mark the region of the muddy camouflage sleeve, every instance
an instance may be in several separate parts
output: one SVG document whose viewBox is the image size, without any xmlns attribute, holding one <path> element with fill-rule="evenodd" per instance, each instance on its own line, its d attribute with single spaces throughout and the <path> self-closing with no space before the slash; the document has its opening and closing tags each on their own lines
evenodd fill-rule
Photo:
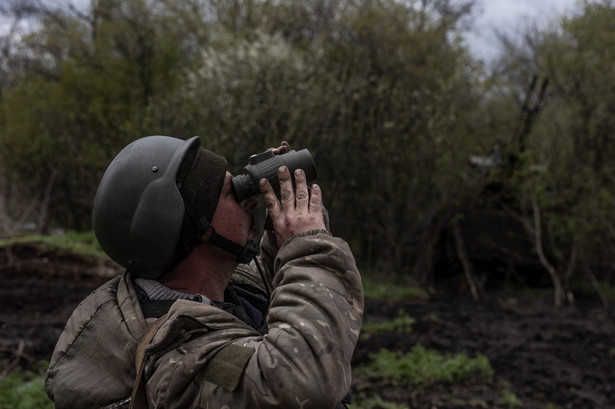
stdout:
<svg viewBox="0 0 615 409">
<path fill-rule="evenodd" d="M 191 328 L 176 332 L 188 340 L 179 347 L 153 356 L 149 364 L 147 388 L 151 406 L 170 408 L 188 407 L 217 408 L 315 408 L 319 409 L 334 408 L 349 390 L 351 381 L 350 361 L 359 335 L 363 311 L 363 295 L 360 276 L 348 245 L 341 239 L 332 237 L 324 231 L 313 231 L 294 236 L 280 248 L 273 262 L 272 283 L 274 287 L 268 319 L 269 334 L 262 336 L 221 312 L 210 312 L 199 317 L 194 312 L 189 319 Z M 232 362 L 215 366 L 223 379 L 225 364 L 229 369 L 228 373 L 240 371 L 239 383 L 210 382 L 208 376 L 213 365 L 206 365 L 220 348 L 231 343 L 238 356 L 243 353 L 246 358 L 239 366 Z M 181 341 L 167 339 L 158 342 L 176 344 Z M 172 308 L 170 321 L 175 320 Z"/>
</svg>

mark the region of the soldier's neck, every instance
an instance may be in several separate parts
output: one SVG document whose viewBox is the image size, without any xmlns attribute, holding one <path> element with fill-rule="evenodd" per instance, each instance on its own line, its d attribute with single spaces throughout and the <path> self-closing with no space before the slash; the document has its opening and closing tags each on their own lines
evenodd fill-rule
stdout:
<svg viewBox="0 0 615 409">
<path fill-rule="evenodd" d="M 224 293 L 233 272 L 237 265 L 237 261 L 227 253 L 208 244 L 203 244 L 196 247 L 184 260 L 171 270 L 160 277 L 159 281 L 166 286 L 174 290 L 189 294 L 199 294 L 208 298 L 213 301 L 224 301 Z"/>
</svg>

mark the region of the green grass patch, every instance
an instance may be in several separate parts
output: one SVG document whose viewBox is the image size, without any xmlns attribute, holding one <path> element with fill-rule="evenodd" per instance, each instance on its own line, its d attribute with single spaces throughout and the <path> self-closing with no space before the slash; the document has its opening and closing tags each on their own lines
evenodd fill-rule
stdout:
<svg viewBox="0 0 615 409">
<path fill-rule="evenodd" d="M 9 373 L 0 380 L 0 409 L 53 409 L 55 404 L 47 397 L 44 386 L 44 378 L 39 374 L 33 371 L 19 369 L 15 369 Z"/>
<path fill-rule="evenodd" d="M 373 394 L 367 395 L 363 393 L 359 393 L 355 396 L 353 396 L 353 401 L 350 407 L 354 409 L 410 409 L 410 407 L 404 404 L 396 402 L 392 402 L 383 400 L 378 394 Z"/>
<path fill-rule="evenodd" d="M 511 409 L 521 408 L 523 405 L 523 403 L 515 394 L 508 390 L 501 391 L 501 396 L 498 402 L 498 404 L 506 408 Z"/>
<path fill-rule="evenodd" d="M 523 407 L 523 403 L 511 390 L 511 386 L 509 382 L 505 381 L 500 381 L 497 386 L 499 398 L 497 402 L 498 407 L 502 407 L 508 409 L 515 409 Z"/>
<path fill-rule="evenodd" d="M 369 278 L 364 275 L 362 279 L 365 298 L 372 299 L 392 301 L 413 300 L 425 300 L 429 298 L 427 293 L 421 288 L 405 280 L 402 281 L 396 280 L 390 282 L 376 281 Z"/>
<path fill-rule="evenodd" d="M 23 235 L 17 236 L 7 239 L 0 240 L 0 247 L 8 247 L 14 244 L 27 243 L 34 243 L 42 245 L 52 249 L 57 249 L 70 251 L 76 254 L 84 256 L 105 257 L 105 255 L 98 243 L 93 232 L 67 232 L 60 235 Z"/>
<path fill-rule="evenodd" d="M 377 381 L 398 386 L 410 385 L 420 389 L 424 389 L 435 383 L 447 383 L 473 381 L 491 381 L 493 377 L 493 370 L 486 356 L 478 354 L 474 359 L 463 354 L 441 354 L 436 351 L 429 350 L 420 345 L 415 345 L 409 353 L 405 353 L 383 349 L 376 353 L 368 354 L 371 362 L 357 368 L 356 373 L 370 378 Z"/>
<path fill-rule="evenodd" d="M 390 321 L 378 322 L 363 322 L 361 333 L 361 338 L 368 338 L 373 335 L 385 333 L 410 333 L 415 322 L 415 319 L 402 310 L 400 310 L 397 317 Z"/>
</svg>

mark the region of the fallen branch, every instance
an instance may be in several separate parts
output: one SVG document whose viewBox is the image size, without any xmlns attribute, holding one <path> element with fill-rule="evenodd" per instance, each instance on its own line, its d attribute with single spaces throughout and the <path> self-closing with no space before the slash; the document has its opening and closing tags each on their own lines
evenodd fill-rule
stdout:
<svg viewBox="0 0 615 409">
<path fill-rule="evenodd" d="M 37 363 L 35 358 L 30 355 L 25 353 L 25 348 L 26 344 L 24 339 L 20 339 L 17 346 L 17 350 L 6 348 L 0 348 L 0 352 L 9 354 L 13 356 L 13 359 L 4 366 L 2 372 L 0 372 L 0 381 L 18 366 L 23 359 L 30 364 L 33 365 Z M 39 370 L 40 376 L 44 375 L 44 371 Z"/>
<path fill-rule="evenodd" d="M 9 373 L 18 365 L 22 355 L 23 355 L 23 351 L 25 347 L 25 343 L 23 339 L 22 338 L 19 342 L 17 351 L 14 353 L 15 357 L 3 370 L 0 374 L 0 380 L 2 379 Z"/>
</svg>

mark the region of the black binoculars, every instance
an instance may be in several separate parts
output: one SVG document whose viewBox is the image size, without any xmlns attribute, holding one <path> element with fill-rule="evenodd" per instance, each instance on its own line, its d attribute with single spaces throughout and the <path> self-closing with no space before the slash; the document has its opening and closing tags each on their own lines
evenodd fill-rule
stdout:
<svg viewBox="0 0 615 409">
<path fill-rule="evenodd" d="M 268 151 L 250 156 L 248 165 L 243 168 L 244 174 L 232 177 L 232 185 L 236 200 L 240 202 L 254 195 L 260 194 L 259 182 L 262 178 L 266 178 L 272 186 L 278 197 L 280 196 L 280 186 L 277 174 L 278 169 L 282 166 L 286 165 L 293 176 L 295 170 L 300 169 L 304 171 L 308 185 L 314 182 L 317 178 L 317 172 L 315 164 L 311 155 L 308 149 L 304 149 L 299 151 L 292 150 L 286 153 L 279 155 L 275 155 L 272 151 Z"/>
</svg>

